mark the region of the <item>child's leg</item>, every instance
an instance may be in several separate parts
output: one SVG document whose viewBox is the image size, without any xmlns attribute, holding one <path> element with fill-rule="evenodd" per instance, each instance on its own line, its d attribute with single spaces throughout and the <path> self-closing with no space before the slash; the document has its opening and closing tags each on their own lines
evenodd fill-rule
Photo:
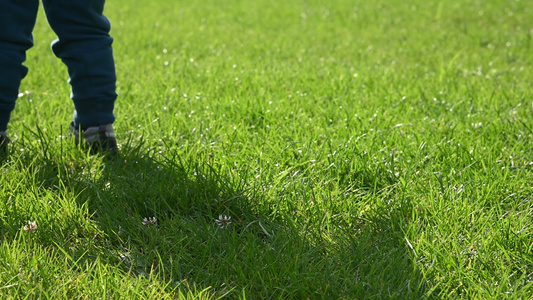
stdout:
<svg viewBox="0 0 533 300">
<path fill-rule="evenodd" d="M 61 59 L 67 65 L 72 89 L 72 97 L 76 111 L 74 119 L 76 125 L 84 129 L 94 126 L 113 123 L 115 119 L 113 112 L 116 96 L 116 79 L 114 59 L 111 45 L 114 40 L 109 36 L 110 24 L 108 20 L 103 14 L 105 0 L 43 0 L 43 4 L 49 24 L 58 36 L 58 40 L 53 42 L 52 49 L 55 55 Z"/>
<path fill-rule="evenodd" d="M 1 0 L 0 3 L 0 131 L 6 131 L 12 109 L 14 109 L 18 94 L 21 81 L 26 75 L 29 70 L 21 64 L 26 60 L 26 51 L 33 46 L 32 31 L 35 24 L 38 7 L 38 0 Z"/>
</svg>

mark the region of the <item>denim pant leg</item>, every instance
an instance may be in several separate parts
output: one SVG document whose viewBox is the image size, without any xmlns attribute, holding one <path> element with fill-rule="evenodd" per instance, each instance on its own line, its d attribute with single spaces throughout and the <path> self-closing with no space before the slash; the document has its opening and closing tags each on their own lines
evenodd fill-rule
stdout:
<svg viewBox="0 0 533 300">
<path fill-rule="evenodd" d="M 38 0 L 1 0 L 0 3 L 0 131 L 6 131 L 11 113 L 15 106 L 21 81 L 27 75 L 28 69 L 21 64 L 26 60 L 26 51 L 33 46 L 32 30 L 35 24 L 39 4 Z"/>
<path fill-rule="evenodd" d="M 110 22 L 103 14 L 105 0 L 42 0 L 48 22 L 59 38 L 52 43 L 52 49 L 55 55 L 67 65 L 72 91 L 71 97 L 74 103 L 75 109 L 74 120 L 76 125 L 84 129 L 88 127 L 112 123 L 116 120 L 113 113 L 116 97 L 116 77 L 112 46 L 113 39 L 109 36 Z"/>
</svg>

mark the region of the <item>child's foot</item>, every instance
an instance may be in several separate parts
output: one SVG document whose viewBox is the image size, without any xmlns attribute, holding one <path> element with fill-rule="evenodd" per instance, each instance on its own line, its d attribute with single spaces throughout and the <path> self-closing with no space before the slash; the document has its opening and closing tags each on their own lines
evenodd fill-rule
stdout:
<svg viewBox="0 0 533 300">
<path fill-rule="evenodd" d="M 4 131 L 0 131 L 0 155 L 3 154 L 7 153 L 8 144 L 10 141 L 8 137 L 7 138 L 7 133 Z"/>
<path fill-rule="evenodd" d="M 117 143 L 116 141 L 113 126 L 112 124 L 102 125 L 98 126 L 90 127 L 85 130 L 82 130 L 75 125 L 73 120 L 70 125 L 70 132 L 75 138 L 77 144 L 81 144 L 83 139 L 83 145 L 88 148 L 91 154 L 102 153 L 115 155 L 118 151 Z"/>
</svg>

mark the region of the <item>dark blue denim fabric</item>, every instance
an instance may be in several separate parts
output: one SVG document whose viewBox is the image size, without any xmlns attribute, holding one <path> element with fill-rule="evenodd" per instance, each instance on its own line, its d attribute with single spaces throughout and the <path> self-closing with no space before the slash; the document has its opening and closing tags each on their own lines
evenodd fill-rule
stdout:
<svg viewBox="0 0 533 300">
<path fill-rule="evenodd" d="M 103 14 L 105 0 L 42 0 L 48 22 L 59 38 L 52 43 L 52 52 L 67 65 L 72 91 L 71 97 L 74 103 L 75 111 L 74 122 L 83 129 L 88 127 L 112 123 L 116 120 L 113 113 L 116 97 L 116 77 L 112 46 L 113 39 L 109 36 L 110 24 L 107 18 Z M 0 0 L 0 131 L 6 130 L 11 112 L 14 108 L 21 80 L 27 75 L 28 69 L 22 65 L 26 58 L 26 51 L 33 46 L 32 30 L 34 26 L 40 0 Z"/>
</svg>

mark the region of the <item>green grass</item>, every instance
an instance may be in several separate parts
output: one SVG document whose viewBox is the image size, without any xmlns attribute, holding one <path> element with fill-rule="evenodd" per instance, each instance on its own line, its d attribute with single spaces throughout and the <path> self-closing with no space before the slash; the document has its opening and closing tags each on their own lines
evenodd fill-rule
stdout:
<svg viewBox="0 0 533 300">
<path fill-rule="evenodd" d="M 5 298 L 126 298 L 349 299 L 360 298 L 510 298 L 529 299 L 533 293 L 533 27 L 532 8 L 527 1 L 398 1 L 301 0 L 287 1 L 158 1 L 151 3 L 117 0 L 107 2 L 106 13 L 111 21 L 118 76 L 117 131 L 122 155 L 112 161 L 84 154 L 65 136 L 72 112 L 66 69 L 48 48 L 54 37 L 41 12 L 34 34 L 35 46 L 28 54 L 29 75 L 22 83 L 20 98 L 10 124 L 11 152 L 0 168 L 0 258 L 0 297 Z M 220 228 L 215 221 L 220 214 L 232 217 L 228 228 Z M 157 217 L 156 225 L 143 226 L 143 218 Z M 29 220 L 37 222 L 37 230 L 23 231 Z"/>
</svg>

